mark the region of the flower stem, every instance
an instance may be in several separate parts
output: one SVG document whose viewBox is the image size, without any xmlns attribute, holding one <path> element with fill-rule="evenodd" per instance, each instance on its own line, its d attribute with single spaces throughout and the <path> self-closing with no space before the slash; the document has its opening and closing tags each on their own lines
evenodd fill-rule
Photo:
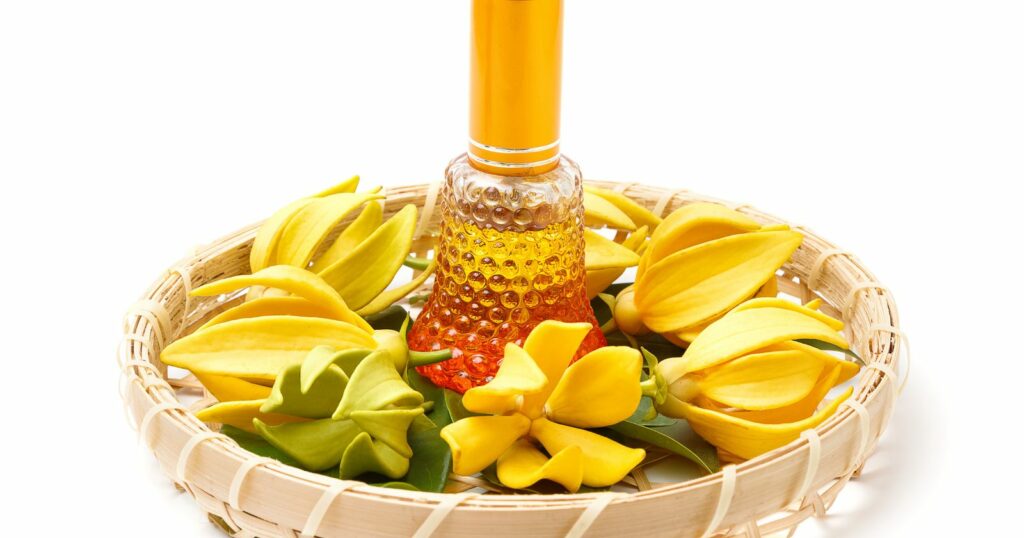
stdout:
<svg viewBox="0 0 1024 538">
<path fill-rule="evenodd" d="M 430 259 L 420 258 L 411 255 L 406 257 L 403 263 L 405 266 L 415 270 L 422 271 L 426 269 L 429 265 L 431 261 Z"/>
<path fill-rule="evenodd" d="M 409 350 L 409 360 L 408 365 L 414 367 L 428 365 L 450 359 L 452 357 L 452 353 L 450 349 L 428 352 Z"/>
</svg>

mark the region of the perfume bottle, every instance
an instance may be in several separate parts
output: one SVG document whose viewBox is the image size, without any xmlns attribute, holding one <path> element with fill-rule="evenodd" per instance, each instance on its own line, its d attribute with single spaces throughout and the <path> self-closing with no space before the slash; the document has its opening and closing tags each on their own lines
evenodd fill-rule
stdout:
<svg viewBox="0 0 1024 538">
<path fill-rule="evenodd" d="M 451 360 L 419 368 L 419 372 L 436 384 L 460 392 L 492 380 L 508 343 L 522 344 L 532 328 L 545 319 L 591 323 L 594 327 L 579 349 L 577 357 L 606 344 L 586 295 L 581 172 L 576 164 L 559 153 L 559 135 L 563 0 L 473 0 L 472 29 L 470 138 L 468 152 L 450 162 L 438 201 L 441 219 L 441 233 L 435 255 L 438 263 L 433 291 L 409 333 L 409 348 L 424 351 L 452 348 Z"/>
</svg>

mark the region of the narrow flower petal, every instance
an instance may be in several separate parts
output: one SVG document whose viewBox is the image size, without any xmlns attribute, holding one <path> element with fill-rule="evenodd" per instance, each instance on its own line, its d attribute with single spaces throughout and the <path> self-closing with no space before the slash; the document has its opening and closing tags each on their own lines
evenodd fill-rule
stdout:
<svg viewBox="0 0 1024 538">
<path fill-rule="evenodd" d="M 303 268 L 307 267 L 320 246 L 336 226 L 351 212 L 369 201 L 382 198 L 382 195 L 374 193 L 338 193 L 313 200 L 294 215 L 285 227 L 279 239 L 276 254 L 277 263 Z"/>
<path fill-rule="evenodd" d="M 621 244 L 607 238 L 587 228 L 584 232 L 585 246 L 585 264 L 587 270 L 594 270 L 612 268 L 625 268 L 637 265 L 640 257 L 632 250 Z"/>
<path fill-rule="evenodd" d="M 818 339 L 846 348 L 848 344 L 841 334 L 817 319 L 787 308 L 765 307 L 731 312 L 705 329 L 689 346 L 684 357 L 672 362 L 664 361 L 659 367 L 669 384 L 687 373 L 711 367 L 776 343 L 800 339 Z"/>
<path fill-rule="evenodd" d="M 344 451 L 339 467 L 339 478 L 346 480 L 353 479 L 366 473 L 376 473 L 392 479 L 398 479 L 406 475 L 410 465 L 409 458 L 392 449 L 386 444 L 377 440 L 373 440 L 369 434 L 363 432 L 356 436 Z"/>
<path fill-rule="evenodd" d="M 213 296 L 227 293 L 248 287 L 261 286 L 283 290 L 312 302 L 332 312 L 332 318 L 352 324 L 368 332 L 373 331 L 367 322 L 353 312 L 335 289 L 322 279 L 307 270 L 285 265 L 276 265 L 262 270 L 251 275 L 242 275 L 224 279 L 202 286 L 191 293 L 196 296 Z"/>
<path fill-rule="evenodd" d="M 347 255 L 353 249 L 372 234 L 383 222 L 383 206 L 379 203 L 367 203 L 359 216 L 344 229 L 339 236 L 322 255 L 318 257 L 310 268 L 311 271 L 318 273 Z"/>
<path fill-rule="evenodd" d="M 357 174 L 342 181 L 335 185 L 317 193 L 313 198 L 319 198 L 340 193 L 352 193 L 356 191 L 358 187 L 360 178 Z"/>
<path fill-rule="evenodd" d="M 586 282 L 588 299 L 592 299 L 609 287 L 612 284 L 624 273 L 627 267 L 622 265 L 621 267 L 612 267 L 604 269 L 592 269 L 588 268 L 586 272 Z M 639 252 L 645 244 L 648 227 L 643 226 L 629 235 L 620 245 L 634 252 Z M 585 253 L 585 258 L 590 261 L 596 255 L 587 250 Z"/>
<path fill-rule="evenodd" d="M 265 316 L 235 320 L 219 324 L 172 342 L 160 355 L 165 364 L 187 369 L 195 373 L 239 377 L 244 379 L 273 381 L 281 370 L 290 365 L 300 364 L 308 353 L 317 346 L 326 345 L 339 350 L 376 347 L 376 343 L 368 333 L 350 324 L 335 320 L 292 316 Z"/>
<path fill-rule="evenodd" d="M 378 295 L 366 305 L 359 309 L 357 313 L 361 316 L 368 316 L 382 311 L 403 298 L 418 288 L 435 272 L 436 266 L 436 262 L 432 259 L 427 267 L 418 275 L 410 281 L 397 287 L 385 290 Z"/>
<path fill-rule="evenodd" d="M 492 381 L 484 385 L 469 389 L 464 395 L 462 402 L 466 409 L 473 412 L 500 415 L 515 408 L 517 397 L 542 391 L 548 380 L 533 359 L 520 347 L 511 343 L 506 345 L 503 359 L 499 369 Z"/>
<path fill-rule="evenodd" d="M 654 264 L 671 254 L 701 243 L 732 235 L 759 230 L 762 225 L 747 216 L 718 204 L 708 203 L 694 203 L 682 207 L 672 212 L 653 233 L 646 260 L 638 271 L 638 275 L 642 275 L 650 265 Z"/>
<path fill-rule="evenodd" d="M 777 424 L 800 421 L 811 416 L 833 387 L 840 383 L 839 376 L 841 368 L 838 364 L 827 371 L 823 371 L 813 390 L 802 400 L 787 406 L 759 411 L 737 410 L 731 410 L 705 398 L 697 401 L 698 406 L 721 412 L 745 420 L 766 424 Z"/>
<path fill-rule="evenodd" d="M 657 332 L 671 332 L 703 323 L 749 298 L 786 262 L 802 241 L 802 235 L 789 231 L 742 233 L 703 243 L 674 253 L 651 265 L 636 284 L 635 301 L 646 325 Z"/>
<path fill-rule="evenodd" d="M 597 195 L 590 192 L 584 192 L 583 198 L 583 202 L 585 214 L 585 220 L 588 226 L 596 227 L 607 226 L 613 228 L 625 230 L 635 230 L 637 226 L 629 216 L 609 201 Z"/>
<path fill-rule="evenodd" d="M 548 381 L 543 390 L 525 397 L 522 409 L 531 418 L 539 415 L 547 398 L 558 382 L 585 337 L 593 327 L 587 323 L 568 323 L 551 320 L 546 320 L 537 325 L 529 334 L 524 344 L 523 348 L 540 368 Z"/>
<path fill-rule="evenodd" d="M 727 406 L 750 410 L 761 410 L 781 407 L 792 404 L 806 397 L 813 389 L 826 364 L 813 355 L 796 351 L 775 351 L 747 355 L 728 362 L 708 374 L 697 383 L 704 395 Z"/>
<path fill-rule="evenodd" d="M 271 387 L 255 383 L 235 377 L 206 374 L 194 374 L 207 391 L 219 401 L 224 402 L 246 400 L 261 400 L 267 398 L 271 392 Z"/>
<path fill-rule="evenodd" d="M 312 471 L 322 471 L 338 465 L 345 450 L 357 436 L 364 432 L 352 420 L 335 420 L 329 419 L 283 424 L 274 426 L 266 423 L 257 417 L 252 421 L 257 433 L 272 445 L 298 461 L 303 468 Z"/>
<path fill-rule="evenodd" d="M 626 419 L 634 412 L 641 398 L 641 390 L 639 382 L 643 361 L 640 352 L 632 348 L 620 346 L 609 346 L 591 352 L 569 366 L 548 399 L 545 408 L 547 416 L 558 423 L 583 428 L 593 428 L 609 426 Z"/>
<path fill-rule="evenodd" d="M 407 205 L 382 225 L 347 255 L 321 271 L 319 275 L 342 296 L 353 309 L 358 310 L 368 304 L 390 284 L 411 249 L 412 237 L 415 228 L 417 209 L 412 205 Z"/>
<path fill-rule="evenodd" d="M 376 440 L 384 443 L 393 450 L 406 458 L 412 457 L 413 451 L 407 440 L 409 428 L 416 418 L 423 415 L 424 411 L 422 407 L 402 408 L 378 410 L 353 411 L 350 415 L 351 419 L 363 430 L 368 433 Z"/>
<path fill-rule="evenodd" d="M 250 269 L 254 273 L 273 265 L 275 260 L 275 253 L 278 241 L 287 223 L 300 211 L 314 200 L 313 198 L 305 198 L 293 202 L 280 209 L 269 218 L 261 224 L 254 239 L 250 252 Z"/>
<path fill-rule="evenodd" d="M 790 310 L 804 314 L 818 320 L 827 325 L 836 331 L 841 331 L 844 327 L 844 323 L 839 320 L 822 313 L 815 308 L 811 308 L 809 303 L 806 305 L 801 305 L 785 299 L 773 297 L 761 297 L 746 301 L 735 307 L 732 311 L 737 311 L 748 310 L 758 308 L 781 308 Z"/>
<path fill-rule="evenodd" d="M 646 208 L 630 198 L 619 192 L 590 185 L 584 185 L 584 191 L 598 196 L 609 202 L 624 213 L 638 226 L 646 226 L 653 230 L 657 228 L 663 220 Z"/>
<path fill-rule="evenodd" d="M 258 418 L 268 425 L 277 425 L 305 421 L 306 419 L 286 415 L 263 413 L 259 410 L 264 400 L 250 400 L 246 401 L 235 401 L 219 403 L 197 412 L 196 417 L 203 422 L 229 425 L 252 433 L 256 432 L 252 419 Z"/>
<path fill-rule="evenodd" d="M 583 461 L 583 484 L 592 487 L 606 487 L 617 483 L 645 458 L 646 452 L 642 449 L 629 448 L 596 433 L 570 426 L 561 425 L 543 418 L 533 421 L 530 432 L 533 437 L 540 441 L 549 453 L 556 454 L 571 447 L 577 447 L 581 450 Z"/>
<path fill-rule="evenodd" d="M 713 445 L 745 459 L 749 459 L 783 446 L 797 439 L 802 431 L 815 427 L 831 416 L 852 393 L 852 387 L 819 412 L 808 418 L 794 422 L 779 424 L 763 424 L 742 419 L 687 403 L 681 403 L 682 415 L 690 424 L 694 431 Z"/>
<path fill-rule="evenodd" d="M 367 356 L 359 362 L 352 374 L 340 402 L 332 416 L 336 419 L 346 418 L 352 413 L 358 411 L 387 409 L 393 407 L 404 407 L 419 406 L 423 401 L 423 395 L 407 385 L 395 369 L 393 360 L 389 354 L 378 351 Z"/>
<path fill-rule="evenodd" d="M 250 318 L 271 315 L 288 315 L 306 317 L 317 317 L 333 319 L 337 319 L 335 312 L 328 308 L 303 298 L 290 296 L 280 297 L 267 296 L 255 299 L 242 303 L 227 310 L 210 319 L 196 331 L 199 331 L 217 324 L 238 319 Z"/>
<path fill-rule="evenodd" d="M 331 416 L 337 407 L 348 383 L 348 376 L 339 368 L 333 365 L 322 371 L 307 390 L 302 390 L 300 379 L 301 365 L 293 365 L 282 370 L 274 384 L 272 392 L 260 410 L 266 413 L 275 413 L 314 419 L 319 419 Z"/>
<path fill-rule="evenodd" d="M 464 418 L 444 427 L 441 432 L 441 436 L 451 448 L 454 473 L 462 475 L 472 475 L 481 471 L 493 463 L 510 447 L 519 439 L 530 431 L 530 420 L 519 413 L 506 416 L 476 416 Z"/>
<path fill-rule="evenodd" d="M 497 475 L 502 484 L 515 489 L 527 488 L 543 479 L 550 480 L 560 484 L 574 494 L 581 485 L 583 473 L 582 451 L 576 446 L 570 446 L 557 453 L 550 459 L 527 440 L 519 440 L 499 457 L 497 464 Z"/>
</svg>

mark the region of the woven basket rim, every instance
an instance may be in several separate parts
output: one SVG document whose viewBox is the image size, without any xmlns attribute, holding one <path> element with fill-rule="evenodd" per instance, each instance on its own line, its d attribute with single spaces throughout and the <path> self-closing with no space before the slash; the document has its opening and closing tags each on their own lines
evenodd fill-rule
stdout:
<svg viewBox="0 0 1024 538">
<path fill-rule="evenodd" d="M 174 410 L 177 394 L 164 378 L 165 368 L 158 362 L 159 350 L 228 303 L 188 297 L 188 291 L 204 283 L 247 271 L 247 251 L 258 222 L 200 248 L 173 266 L 126 316 L 124 350 L 119 355 L 126 388 L 123 392 L 132 425 L 138 428 L 149 412 L 147 440 L 165 471 L 196 498 L 205 509 L 228 522 L 228 527 L 257 533 L 260 524 L 246 518 L 255 518 L 279 527 L 295 529 L 303 508 L 264 506 L 231 507 L 223 492 L 230 487 L 219 470 L 209 469 L 214 460 L 225 458 L 235 469 L 252 457 L 251 453 L 220 440 L 188 410 Z M 829 503 L 861 466 L 870 449 L 863 440 L 873 443 L 883 432 L 898 392 L 882 388 L 898 368 L 902 340 L 896 306 L 891 294 L 857 258 L 801 226 L 791 226 L 805 234 L 804 243 L 783 270 L 792 294 L 824 299 L 826 311 L 843 319 L 852 348 L 874 365 L 862 371 L 850 402 L 815 429 L 826 455 L 812 474 L 811 490 Z M 776 500 L 790 494 L 808 471 L 783 473 L 788 480 L 774 482 L 774 488 L 787 490 L 767 495 L 754 507 L 741 486 L 717 522 L 711 512 L 721 510 L 726 477 L 721 473 L 614 497 L 603 510 L 610 515 L 626 503 L 639 510 L 641 505 L 661 506 L 691 497 L 707 497 L 696 520 L 648 530 L 658 532 L 721 531 L 752 524 L 764 533 L 791 528 L 820 508 L 802 499 Z M 563 531 L 607 493 L 490 495 L 463 499 L 441 523 L 446 533 L 466 533 L 483 518 L 514 511 L 560 516 L 545 532 Z M 724 204 L 766 224 L 786 222 L 747 205 L 738 205 L 683 190 L 676 191 L 632 183 L 586 181 L 593 185 L 617 190 L 663 215 L 684 204 L 702 201 Z M 419 521 L 450 500 L 453 494 L 416 492 L 361 485 L 339 494 L 347 499 L 360 499 L 380 509 L 417 517 Z M 769 475 L 788 469 L 810 468 L 809 444 L 803 438 L 734 467 L 736 484 L 763 485 Z M 258 483 L 272 482 L 316 498 L 337 480 L 280 464 L 251 469 L 246 498 L 259 498 Z M 387 189 L 386 215 L 410 202 L 423 208 L 424 231 L 436 227 L 431 183 Z M 174 474 L 175 465 L 181 466 L 181 449 L 190 439 L 194 442 L 183 465 L 189 480 Z M 331 530 L 331 522 L 339 519 L 336 505 L 326 513 L 322 529 Z M 779 513 L 795 501 L 799 506 L 780 519 L 757 523 Z M 788 516 L 794 523 L 777 528 Z M 897 379 L 888 384 L 895 389 Z"/>
</svg>

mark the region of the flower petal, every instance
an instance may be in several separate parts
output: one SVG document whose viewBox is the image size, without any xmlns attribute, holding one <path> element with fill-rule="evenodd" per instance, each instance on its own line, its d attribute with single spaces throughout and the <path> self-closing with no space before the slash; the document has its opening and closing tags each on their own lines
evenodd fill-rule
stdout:
<svg viewBox="0 0 1024 538">
<path fill-rule="evenodd" d="M 218 324 L 175 341 L 161 352 L 161 358 L 165 364 L 187 369 L 198 374 L 209 374 L 238 377 L 250 380 L 275 380 L 279 372 L 289 365 L 300 364 L 309 352 L 317 346 L 326 345 L 336 349 L 375 348 L 377 344 L 368 333 L 350 324 L 335 320 L 292 316 L 264 316 L 236 320 Z"/>
<path fill-rule="evenodd" d="M 315 260 L 310 270 L 317 273 L 344 257 L 353 249 L 372 234 L 383 223 L 383 206 L 379 203 L 367 203 L 359 216 L 348 225 L 326 251 Z"/>
<path fill-rule="evenodd" d="M 498 371 L 491 382 L 470 389 L 464 394 L 462 402 L 466 409 L 473 412 L 500 415 L 515 408 L 517 396 L 537 393 L 543 389 L 547 383 L 547 379 L 533 359 L 520 347 L 511 343 L 506 345 L 504 357 Z"/>
<path fill-rule="evenodd" d="M 271 387 L 255 383 L 235 377 L 206 374 L 194 374 L 207 391 L 219 401 L 224 402 L 246 400 L 263 400 L 271 394 Z"/>
<path fill-rule="evenodd" d="M 780 424 L 763 424 L 746 420 L 686 403 L 681 403 L 682 415 L 690 424 L 694 431 L 713 445 L 745 459 L 752 458 L 785 445 L 797 439 L 802 431 L 815 427 L 834 414 L 840 404 L 852 394 L 852 387 L 819 412 L 803 420 Z"/>
<path fill-rule="evenodd" d="M 613 228 L 625 230 L 635 230 L 637 226 L 628 215 L 609 201 L 595 194 L 585 191 L 583 195 L 583 202 L 585 214 L 585 221 L 588 226 L 596 227 L 607 226 Z"/>
<path fill-rule="evenodd" d="M 576 446 L 570 446 L 557 453 L 550 459 L 527 440 L 519 440 L 501 455 L 497 461 L 497 472 L 499 480 L 506 486 L 516 489 L 526 488 L 543 479 L 554 481 L 574 493 L 578 490 L 582 482 L 583 470 L 582 451 Z"/>
<path fill-rule="evenodd" d="M 228 321 L 271 315 L 289 315 L 305 317 L 316 317 L 336 319 L 335 312 L 328 308 L 303 298 L 290 296 L 280 297 L 267 296 L 258 298 L 242 303 L 227 310 L 210 319 L 196 331 L 199 331 L 214 325 Z"/>
<path fill-rule="evenodd" d="M 256 432 L 252 419 L 258 418 L 268 425 L 277 425 L 296 422 L 303 422 L 307 419 L 285 415 L 262 413 L 259 409 L 265 400 L 257 400 L 222 402 L 196 412 L 196 417 L 203 422 L 229 425 L 252 433 Z"/>
<path fill-rule="evenodd" d="M 732 235 L 759 230 L 762 225 L 747 216 L 718 204 L 708 203 L 693 203 L 679 208 L 666 217 L 652 236 L 647 258 L 638 271 L 638 275 L 642 275 L 649 266 L 676 252 L 701 243 Z"/>
<path fill-rule="evenodd" d="M 441 436 L 451 448 L 453 463 L 453 472 L 462 475 L 471 475 L 481 471 L 493 463 L 510 447 L 519 439 L 530 431 L 530 420 L 518 413 L 506 416 L 477 416 L 464 418 L 446 426 L 441 431 Z"/>
<path fill-rule="evenodd" d="M 711 367 L 777 343 L 800 339 L 818 339 L 846 348 L 848 344 L 844 337 L 829 326 L 815 318 L 787 308 L 766 307 L 731 312 L 709 326 L 690 344 L 684 357 L 659 363 L 659 369 L 670 384 L 687 373 Z"/>
<path fill-rule="evenodd" d="M 586 282 L 588 299 L 592 299 L 609 287 L 612 284 L 623 274 L 627 267 L 623 266 L 603 269 L 587 269 L 586 274 Z M 648 228 L 643 226 L 629 235 L 620 245 L 634 252 L 638 252 L 644 247 Z M 585 258 L 589 260 L 597 254 L 592 255 L 589 251 L 585 251 Z"/>
<path fill-rule="evenodd" d="M 203 286 L 193 291 L 192 296 L 213 296 L 227 293 L 248 287 L 259 286 L 279 289 L 303 298 L 332 312 L 332 318 L 352 324 L 368 332 L 372 332 L 372 327 L 364 320 L 353 312 L 335 289 L 322 279 L 307 270 L 285 265 L 269 267 L 251 275 L 241 275 L 220 280 Z"/>
<path fill-rule="evenodd" d="M 281 234 L 288 223 L 296 214 L 309 204 L 313 202 L 314 198 L 304 198 L 290 203 L 277 211 L 269 218 L 261 224 L 254 239 L 250 252 L 250 270 L 255 273 L 270 266 L 274 265 L 276 247 Z"/>
<path fill-rule="evenodd" d="M 350 378 L 346 389 L 336 410 L 333 414 L 334 419 L 346 418 L 355 411 L 378 410 L 394 407 L 404 407 L 419 406 L 423 401 L 423 395 L 408 386 L 395 369 L 393 360 L 388 353 L 374 352 L 366 357 L 357 365 Z"/>
<path fill-rule="evenodd" d="M 617 483 L 642 461 L 646 455 L 645 450 L 629 448 L 596 433 L 581 429 L 556 423 L 542 418 L 533 421 L 530 433 L 533 437 L 540 441 L 549 453 L 555 454 L 574 446 L 581 450 L 583 461 L 583 484 L 592 487 L 606 487 Z"/>
<path fill-rule="evenodd" d="M 833 387 L 839 383 L 840 365 L 836 365 L 823 372 L 812 391 L 804 398 L 797 402 L 790 405 L 778 408 L 759 411 L 737 410 L 732 410 L 722 407 L 718 403 L 705 399 L 699 399 L 696 403 L 701 407 L 722 412 L 740 419 L 767 424 L 776 424 L 799 421 L 811 416 Z"/>
<path fill-rule="evenodd" d="M 636 283 L 635 301 L 646 325 L 656 332 L 671 332 L 703 323 L 749 298 L 786 262 L 803 240 L 799 233 L 788 231 L 748 233 L 730 236 L 703 243 L 674 253 L 649 266 Z"/>
<path fill-rule="evenodd" d="M 405 458 L 411 458 L 413 451 L 407 440 L 410 426 L 416 418 L 423 415 L 424 411 L 422 407 L 407 409 L 396 409 L 353 411 L 350 415 L 351 419 L 362 429 L 367 432 L 376 440 L 382 442 Z"/>
<path fill-rule="evenodd" d="M 646 226 L 653 230 L 657 228 L 663 220 L 646 208 L 633 200 L 622 193 L 585 184 L 584 191 L 598 196 L 609 202 L 624 213 L 638 226 Z"/>
<path fill-rule="evenodd" d="M 792 404 L 806 397 L 814 388 L 826 364 L 813 355 L 796 351 L 774 351 L 747 355 L 728 362 L 712 371 L 697 383 L 704 395 L 727 406 L 750 410 L 761 410 L 781 407 Z"/>
<path fill-rule="evenodd" d="M 536 326 L 529 334 L 524 344 L 523 348 L 540 368 L 548 381 L 543 390 L 525 397 L 522 408 L 527 415 L 534 418 L 539 415 L 548 396 L 557 384 L 585 337 L 594 328 L 588 323 L 568 323 L 552 320 L 545 320 Z"/>
<path fill-rule="evenodd" d="M 587 270 L 593 270 L 613 268 L 627 268 L 639 264 L 639 256 L 632 250 L 624 245 L 611 240 L 587 228 L 584 232 L 585 246 L 585 264 Z"/>
<path fill-rule="evenodd" d="M 735 307 L 732 311 L 737 311 L 748 310 L 758 308 L 781 308 L 798 312 L 818 320 L 827 325 L 836 331 L 841 331 L 844 327 L 844 323 L 839 320 L 822 313 L 815 308 L 811 308 L 812 302 L 805 305 L 801 305 L 785 299 L 773 297 L 760 297 L 746 301 Z"/>
<path fill-rule="evenodd" d="M 331 365 L 321 372 L 307 390 L 302 389 L 300 381 L 300 371 L 302 366 L 297 364 L 283 369 L 276 379 L 271 394 L 264 403 L 260 411 L 314 419 L 321 419 L 331 416 L 337 407 L 348 383 L 348 377 L 339 367 Z"/>
<path fill-rule="evenodd" d="M 364 432 L 356 436 L 345 449 L 339 467 L 339 478 L 345 480 L 353 479 L 366 473 L 377 473 L 392 479 L 399 479 L 407 473 L 410 465 L 409 458 L 392 449 L 386 444 L 372 439 L 368 433 Z"/>
<path fill-rule="evenodd" d="M 618 346 L 609 346 L 592 351 L 568 367 L 547 401 L 545 411 L 549 418 L 559 423 L 582 428 L 593 428 L 609 426 L 628 418 L 636 409 L 641 397 L 640 377 L 643 361 L 640 352 L 630 347 Z"/>
<path fill-rule="evenodd" d="M 366 305 L 359 309 L 357 313 L 361 316 L 368 316 L 380 312 L 406 296 L 418 288 L 435 272 L 436 266 L 436 260 L 431 260 L 427 267 L 418 275 L 410 281 L 397 287 L 385 290 L 378 295 Z"/>
<path fill-rule="evenodd" d="M 370 303 L 372 299 L 385 290 L 401 267 L 411 248 L 417 213 L 416 206 L 407 205 L 382 225 L 344 257 L 320 271 L 319 275 L 342 296 L 353 309 L 357 310 Z"/>
<path fill-rule="evenodd" d="M 299 462 L 303 468 L 312 471 L 321 471 L 338 465 L 345 450 L 359 434 L 364 433 L 352 420 L 334 420 L 330 419 L 284 424 L 273 426 L 266 423 L 257 417 L 252 421 L 258 434 L 271 444 Z"/>
<path fill-rule="evenodd" d="M 316 199 L 299 210 L 290 220 L 279 237 L 275 256 L 277 263 L 306 269 L 320 246 L 336 226 L 351 212 L 369 201 L 382 198 L 382 195 L 375 193 L 338 193 Z"/>
</svg>

